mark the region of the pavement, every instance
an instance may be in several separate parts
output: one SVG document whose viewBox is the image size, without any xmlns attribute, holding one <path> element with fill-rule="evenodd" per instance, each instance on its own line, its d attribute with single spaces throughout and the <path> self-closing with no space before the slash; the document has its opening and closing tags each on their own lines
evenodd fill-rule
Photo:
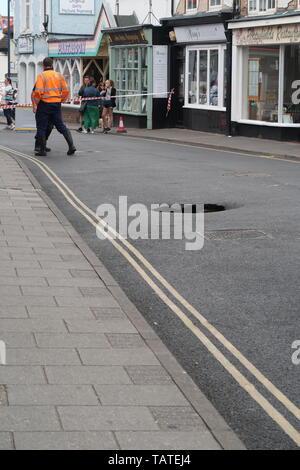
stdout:
<svg viewBox="0 0 300 470">
<path fill-rule="evenodd" d="M 242 443 L 180 365 L 127 297 L 96 255 L 92 252 L 67 220 L 43 191 L 35 179 L 23 164 L 2 151 L 0 158 L 0 339 L 6 343 L 6 365 L 0 365 L 0 450 L 21 449 L 142 450 L 245 449 Z"/>
<path fill-rule="evenodd" d="M 153 130 L 141 129 L 127 129 L 129 136 L 152 140 L 160 141 L 192 146 L 219 150 L 244 152 L 254 156 L 259 154 L 272 157 L 287 159 L 295 159 L 300 161 L 300 136 L 299 143 L 293 142 L 276 141 L 272 140 L 253 138 L 234 136 L 236 137 L 230 137 L 220 134 L 209 133 L 177 128 L 170 129 L 157 129 Z"/>
</svg>

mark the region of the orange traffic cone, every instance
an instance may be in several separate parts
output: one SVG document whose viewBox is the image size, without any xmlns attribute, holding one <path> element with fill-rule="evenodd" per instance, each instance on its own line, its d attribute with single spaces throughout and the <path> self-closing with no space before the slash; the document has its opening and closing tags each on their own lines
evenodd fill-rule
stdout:
<svg viewBox="0 0 300 470">
<path fill-rule="evenodd" d="M 127 133 L 127 131 L 124 125 L 123 117 L 121 115 L 119 123 L 119 127 L 117 131 L 117 133 Z"/>
</svg>

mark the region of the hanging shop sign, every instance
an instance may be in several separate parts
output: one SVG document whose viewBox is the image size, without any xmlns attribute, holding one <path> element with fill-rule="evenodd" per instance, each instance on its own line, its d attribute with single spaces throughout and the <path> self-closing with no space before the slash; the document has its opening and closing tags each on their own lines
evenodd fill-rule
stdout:
<svg viewBox="0 0 300 470">
<path fill-rule="evenodd" d="M 25 37 L 19 37 L 18 40 L 18 47 L 17 45 L 18 54 L 33 54 L 34 52 L 34 42 L 33 38 L 28 36 L 23 36 Z"/>
<path fill-rule="evenodd" d="M 167 95 L 163 95 L 168 89 L 168 46 L 153 46 L 153 89 L 154 97 L 162 99 L 163 98 L 167 98 Z"/>
<path fill-rule="evenodd" d="M 233 35 L 233 42 L 236 46 L 259 45 L 284 44 L 287 43 L 300 43 L 300 24 L 287 24 L 285 25 L 277 25 L 261 27 L 257 27 L 246 29 L 240 29 L 234 30 Z"/>
<path fill-rule="evenodd" d="M 143 30 L 136 30 L 134 31 L 129 31 L 125 32 L 121 31 L 115 32 L 110 32 L 108 35 L 108 39 L 110 43 L 111 46 L 122 45 L 144 44 L 148 44 L 145 34 Z"/>
<path fill-rule="evenodd" d="M 60 14 L 84 15 L 94 15 L 95 11 L 94 6 L 95 8 L 94 0 L 60 0 Z"/>
<path fill-rule="evenodd" d="M 223 24 L 210 24 L 194 26 L 186 27 L 176 27 L 175 30 L 176 38 L 178 43 L 199 43 L 218 42 L 222 42 L 226 41 L 226 38 Z"/>
</svg>

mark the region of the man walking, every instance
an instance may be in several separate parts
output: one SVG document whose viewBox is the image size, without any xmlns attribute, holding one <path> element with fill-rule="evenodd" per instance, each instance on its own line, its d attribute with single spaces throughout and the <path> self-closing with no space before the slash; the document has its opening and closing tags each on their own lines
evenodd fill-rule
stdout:
<svg viewBox="0 0 300 470">
<path fill-rule="evenodd" d="M 37 132 L 37 147 L 39 150 L 36 156 L 47 156 L 46 147 L 47 131 L 51 123 L 56 127 L 57 131 L 63 135 L 68 145 L 68 155 L 74 155 L 76 151 L 70 130 L 66 127 L 62 120 L 61 103 L 66 101 L 69 95 L 69 88 L 63 76 L 58 72 L 54 71 L 53 66 L 53 60 L 47 56 L 43 62 L 44 72 L 38 76 L 33 93 L 33 110 L 36 114 Z"/>
</svg>

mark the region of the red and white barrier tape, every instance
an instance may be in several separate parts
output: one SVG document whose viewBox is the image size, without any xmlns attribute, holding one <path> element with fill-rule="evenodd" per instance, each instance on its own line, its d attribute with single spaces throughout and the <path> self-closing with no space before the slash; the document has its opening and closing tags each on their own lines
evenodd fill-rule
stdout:
<svg viewBox="0 0 300 470">
<path fill-rule="evenodd" d="M 155 96 L 168 95 L 165 97 L 170 97 L 174 93 L 173 89 L 171 92 L 156 93 L 144 94 L 133 94 L 112 96 L 110 99 L 125 98 L 144 97 L 151 96 Z M 78 103 L 89 101 L 103 100 L 107 100 L 110 98 L 102 97 L 95 97 L 87 98 L 75 97 L 77 98 L 69 99 L 65 102 L 62 103 L 64 104 L 68 104 L 73 102 Z M 32 103 L 28 104 L 24 104 L 4 105 L 0 105 L 0 109 L 4 109 L 4 110 L 8 109 L 23 108 L 32 108 Z"/>
</svg>

